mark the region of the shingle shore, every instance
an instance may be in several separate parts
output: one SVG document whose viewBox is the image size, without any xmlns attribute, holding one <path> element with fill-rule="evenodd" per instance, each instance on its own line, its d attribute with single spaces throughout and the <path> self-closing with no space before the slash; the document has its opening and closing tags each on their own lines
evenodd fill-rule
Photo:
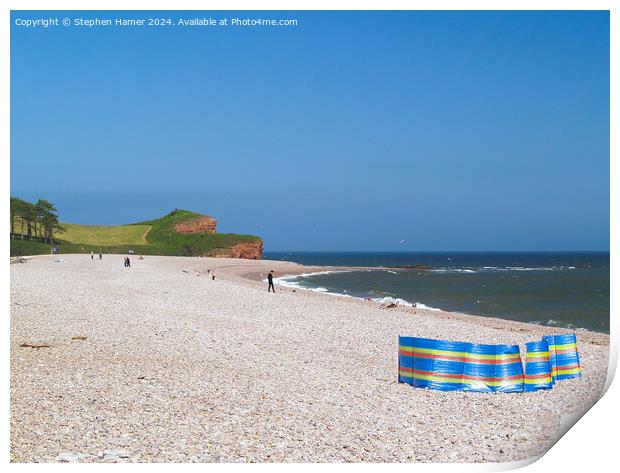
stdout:
<svg viewBox="0 0 620 473">
<path fill-rule="evenodd" d="M 584 378 L 559 382 L 552 391 L 531 393 L 490 394 L 420 390 L 396 382 L 398 334 L 486 343 L 522 343 L 564 330 L 466 315 L 406 309 L 380 310 L 376 303 L 284 288 L 271 295 L 263 283 L 249 278 L 274 269 L 279 275 L 312 270 L 286 262 L 146 256 L 143 261 L 133 256 L 131 268 L 123 268 L 123 255 L 104 255 L 103 261 L 91 261 L 90 255 L 62 255 L 64 262 L 54 263 L 58 256 L 33 257 L 25 264 L 11 264 L 11 461 L 86 461 L 278 462 L 283 461 L 468 462 L 521 460 L 542 454 L 559 438 L 560 416 L 589 408 L 602 393 L 608 364 L 609 336 L 583 331 L 578 334 Z M 216 281 L 207 276 L 207 269 L 216 269 Z M 19 347 L 25 343 L 49 348 Z"/>
</svg>

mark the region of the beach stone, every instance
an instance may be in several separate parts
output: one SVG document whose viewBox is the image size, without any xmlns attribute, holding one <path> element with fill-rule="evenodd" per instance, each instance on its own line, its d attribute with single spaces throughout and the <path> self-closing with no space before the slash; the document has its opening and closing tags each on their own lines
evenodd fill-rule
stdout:
<svg viewBox="0 0 620 473">
<path fill-rule="evenodd" d="M 468 462 L 521 460 L 542 454 L 559 439 L 561 416 L 589 408 L 601 395 L 608 367 L 609 336 L 580 331 L 578 341 L 585 377 L 557 383 L 551 391 L 521 394 L 497 394 L 450 392 L 417 389 L 396 382 L 398 335 L 404 335 L 487 343 L 522 344 L 562 330 L 456 313 L 425 311 L 399 305 L 386 312 L 376 303 L 307 291 L 267 293 L 265 283 L 251 278 L 272 269 L 279 275 L 321 270 L 284 262 L 151 256 L 135 264 L 131 273 L 119 272 L 115 254 L 95 266 L 83 263 L 84 255 L 63 255 L 64 265 L 56 265 L 47 257 L 32 257 L 26 265 L 11 265 L 11 461 L 18 462 L 239 462 Z M 184 271 L 217 270 L 217 285 L 204 278 L 188 278 Z M 18 348 L 23 340 L 43 340 L 54 349 L 37 350 Z M 87 343 L 70 340 L 76 334 L 88 334 Z"/>
<path fill-rule="evenodd" d="M 78 462 L 87 455 L 69 452 L 65 452 L 60 454 L 59 454 L 57 458 L 56 459 L 57 461 L 70 463 Z"/>
</svg>

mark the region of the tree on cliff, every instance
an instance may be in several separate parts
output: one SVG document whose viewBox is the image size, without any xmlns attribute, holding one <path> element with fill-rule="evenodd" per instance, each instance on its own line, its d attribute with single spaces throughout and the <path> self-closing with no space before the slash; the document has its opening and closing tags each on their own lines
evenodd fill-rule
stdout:
<svg viewBox="0 0 620 473">
<path fill-rule="evenodd" d="M 30 240 L 34 239 L 40 239 L 47 243 L 53 244 L 54 233 L 65 230 L 60 224 L 56 212 L 57 210 L 52 203 L 44 199 L 40 199 L 34 204 L 19 198 L 11 197 L 10 204 L 11 239 L 15 239 L 16 231 L 16 223 L 19 221 L 21 232 L 21 239 L 24 240 L 24 229 Z"/>
<path fill-rule="evenodd" d="M 12 239 L 14 239 L 16 234 L 15 227 L 18 222 L 20 226 L 21 239 L 24 240 L 24 228 L 29 229 L 31 225 L 31 219 L 34 217 L 33 204 L 19 198 L 11 197 L 10 202 L 10 210 L 11 232 Z"/>
<path fill-rule="evenodd" d="M 15 224 L 18 216 L 20 216 L 27 203 L 23 200 L 15 197 L 10 197 L 10 225 L 11 239 L 15 239 Z"/>
<path fill-rule="evenodd" d="M 35 205 L 37 217 L 39 217 L 34 221 L 39 220 L 42 227 L 43 238 L 46 243 L 53 244 L 54 231 L 58 231 L 62 232 L 63 228 L 58 219 L 57 210 L 51 202 L 40 198 Z"/>
</svg>

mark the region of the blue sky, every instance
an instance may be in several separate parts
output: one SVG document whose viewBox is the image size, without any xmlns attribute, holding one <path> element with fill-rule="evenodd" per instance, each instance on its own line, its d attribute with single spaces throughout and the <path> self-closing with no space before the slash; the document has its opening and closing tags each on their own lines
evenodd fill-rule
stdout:
<svg viewBox="0 0 620 473">
<path fill-rule="evenodd" d="M 195 17 L 195 12 L 149 14 L 142 12 L 94 13 L 12 12 L 11 41 L 11 194 L 27 199 L 46 198 L 57 204 L 62 221 L 90 224 L 122 224 L 156 217 L 180 207 L 216 216 L 219 231 L 262 235 L 267 251 L 294 250 L 609 250 L 609 15 L 605 12 L 406 12 L 261 13 L 201 12 L 199 16 L 224 17 L 298 18 L 298 27 L 194 28 L 17 28 L 15 18 L 75 17 L 102 18 Z"/>
</svg>

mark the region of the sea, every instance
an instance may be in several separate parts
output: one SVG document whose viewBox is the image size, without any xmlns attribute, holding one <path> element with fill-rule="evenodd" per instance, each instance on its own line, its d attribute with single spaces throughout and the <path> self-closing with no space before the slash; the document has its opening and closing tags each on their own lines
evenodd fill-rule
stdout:
<svg viewBox="0 0 620 473">
<path fill-rule="evenodd" d="M 419 308 L 452 311 L 572 329 L 586 329 L 609 334 L 610 302 L 610 257 L 608 252 L 265 252 L 264 259 L 289 261 L 309 265 L 342 267 L 344 269 L 295 276 L 277 275 L 275 283 L 346 297 L 369 298 L 378 302 L 396 302 L 409 305 L 416 303 Z M 343 267 L 365 267 L 364 269 L 349 271 Z"/>
</svg>

